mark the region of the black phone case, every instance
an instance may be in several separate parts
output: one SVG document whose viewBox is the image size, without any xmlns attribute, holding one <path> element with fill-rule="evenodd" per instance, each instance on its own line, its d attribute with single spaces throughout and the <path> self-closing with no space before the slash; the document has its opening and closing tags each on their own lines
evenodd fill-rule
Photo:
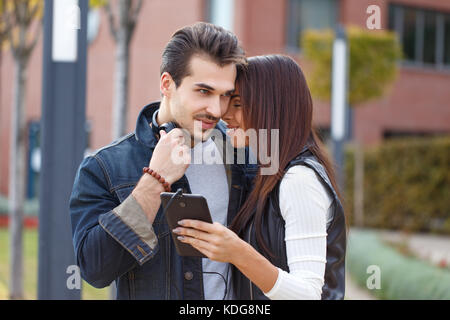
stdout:
<svg viewBox="0 0 450 320">
<path fill-rule="evenodd" d="M 179 226 L 178 221 L 185 219 L 191 219 L 200 220 L 205 222 L 212 223 L 212 220 L 207 202 L 203 196 L 195 194 L 183 194 L 175 197 L 169 207 L 166 209 L 165 214 L 170 231 L 178 254 L 182 256 L 207 257 L 190 245 L 182 242 L 177 239 L 178 235 L 172 232 L 172 230 Z M 162 192 L 160 196 L 163 208 L 166 208 L 168 202 L 175 193 L 167 192 Z"/>
</svg>

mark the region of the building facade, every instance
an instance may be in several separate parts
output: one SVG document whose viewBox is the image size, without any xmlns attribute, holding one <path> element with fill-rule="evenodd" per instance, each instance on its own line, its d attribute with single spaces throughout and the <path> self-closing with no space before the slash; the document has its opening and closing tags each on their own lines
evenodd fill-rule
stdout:
<svg viewBox="0 0 450 320">
<path fill-rule="evenodd" d="M 249 56 L 264 54 L 281 53 L 291 55 L 303 66 L 302 52 L 299 41 L 303 30 L 309 29 L 334 28 L 337 23 L 365 27 L 369 15 L 366 11 L 370 5 L 379 5 L 381 17 L 381 28 L 397 31 L 406 58 L 401 63 L 399 75 L 391 90 L 384 97 L 357 107 L 354 112 L 354 137 L 366 144 L 374 144 L 394 136 L 448 134 L 450 130 L 450 0 L 188 0 L 145 0 L 132 42 L 130 72 L 130 85 L 127 129 L 134 130 L 136 118 L 141 108 L 148 103 L 159 99 L 159 69 L 162 51 L 173 32 L 185 25 L 200 21 L 208 21 L 219 24 L 235 32 Z M 93 150 L 111 142 L 111 134 L 114 61 L 115 47 L 108 29 L 108 22 L 104 13 L 100 10 L 90 13 L 87 84 L 87 114 L 88 148 Z M 39 123 L 41 106 L 42 74 L 42 38 L 34 50 L 29 64 L 26 94 L 26 114 L 28 126 L 29 163 L 27 196 L 31 198 L 35 196 L 39 167 Z M 14 64 L 10 52 L 4 51 L 1 71 L 0 106 L 0 184 L 0 194 L 6 195 L 8 191 L 8 169 Z M 330 129 L 330 103 L 314 101 L 314 122 L 324 132 Z"/>
</svg>

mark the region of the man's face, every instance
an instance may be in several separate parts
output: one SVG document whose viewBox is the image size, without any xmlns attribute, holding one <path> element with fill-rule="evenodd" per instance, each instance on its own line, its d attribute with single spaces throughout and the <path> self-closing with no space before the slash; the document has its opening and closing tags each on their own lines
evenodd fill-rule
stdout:
<svg viewBox="0 0 450 320">
<path fill-rule="evenodd" d="M 182 128 L 187 130 L 196 141 L 206 141 L 219 120 L 226 112 L 230 101 L 230 97 L 234 90 L 236 74 L 236 68 L 234 64 L 229 64 L 222 67 L 206 57 L 194 55 L 190 60 L 189 71 L 189 75 L 183 78 L 177 89 L 173 83 L 170 98 L 170 106 L 171 114 L 175 122 Z M 202 130 L 194 130 L 194 122 L 197 121 L 196 125 Z"/>
</svg>

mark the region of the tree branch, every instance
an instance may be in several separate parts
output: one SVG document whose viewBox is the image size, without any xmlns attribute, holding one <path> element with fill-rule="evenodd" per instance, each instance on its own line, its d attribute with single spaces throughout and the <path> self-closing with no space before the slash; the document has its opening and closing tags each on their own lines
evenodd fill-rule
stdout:
<svg viewBox="0 0 450 320">
<path fill-rule="evenodd" d="M 127 23 L 129 30 L 129 41 L 131 41 L 135 27 L 136 26 L 138 17 L 142 7 L 143 1 L 144 0 L 138 0 L 136 7 L 135 6 L 133 10 L 133 5 L 130 9 L 128 17 L 128 23 Z"/>
<path fill-rule="evenodd" d="M 135 24 L 137 20 L 142 7 L 143 1 L 144 0 L 138 0 L 136 7 L 132 10 L 131 21 Z"/>
<path fill-rule="evenodd" d="M 114 13 L 113 15 L 112 9 L 110 5 L 110 1 L 106 1 L 106 3 L 104 7 L 106 13 L 108 17 L 109 25 L 109 29 L 112 36 L 115 41 L 117 42 L 118 38 L 117 31 L 116 23 L 114 17 Z"/>
<path fill-rule="evenodd" d="M 36 27 L 37 28 L 33 37 L 30 44 L 26 47 L 27 54 L 31 54 L 31 53 L 33 50 L 39 39 L 42 29 L 43 19 L 39 19 L 38 24 Z"/>
<path fill-rule="evenodd" d="M 39 9 L 42 4 L 38 1 L 39 2 L 36 2 L 35 6 L 28 11 L 29 12 L 28 17 L 30 19 L 26 22 L 30 23 L 32 22 L 32 21 L 35 17 L 36 16 Z"/>
<path fill-rule="evenodd" d="M 8 39 L 10 43 L 11 52 L 12 52 L 14 58 L 17 59 L 19 55 L 19 48 L 15 46 L 13 34 L 14 33 L 14 29 L 11 25 L 11 27 L 8 33 L 7 34 Z"/>
</svg>

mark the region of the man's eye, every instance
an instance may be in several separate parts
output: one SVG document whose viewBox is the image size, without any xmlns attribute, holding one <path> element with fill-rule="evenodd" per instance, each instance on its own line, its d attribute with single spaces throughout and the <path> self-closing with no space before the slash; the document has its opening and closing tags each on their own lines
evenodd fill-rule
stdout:
<svg viewBox="0 0 450 320">
<path fill-rule="evenodd" d="M 208 94 L 209 92 L 209 91 L 205 89 L 201 89 L 198 91 L 202 94 Z"/>
</svg>

